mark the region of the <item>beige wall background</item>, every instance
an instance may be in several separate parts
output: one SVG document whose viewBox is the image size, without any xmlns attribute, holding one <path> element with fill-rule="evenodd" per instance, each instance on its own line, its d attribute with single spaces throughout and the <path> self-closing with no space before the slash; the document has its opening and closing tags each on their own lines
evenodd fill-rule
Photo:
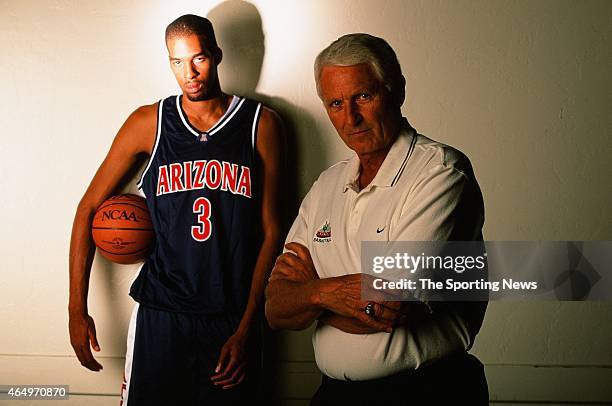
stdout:
<svg viewBox="0 0 612 406">
<path fill-rule="evenodd" d="M 89 307 L 97 325 L 103 371 L 95 374 L 81 367 L 71 349 L 67 329 L 68 246 L 74 209 L 121 124 L 133 109 L 179 91 L 167 65 L 162 31 L 173 18 L 188 12 L 209 16 L 215 25 L 225 57 L 220 70 L 224 90 L 260 98 L 282 113 L 288 129 L 298 197 L 302 197 L 322 170 L 350 154 L 333 131 L 316 96 L 311 65 L 318 51 L 345 32 L 368 32 L 385 38 L 396 50 L 407 80 L 407 99 L 402 111 L 421 133 L 461 149 L 470 157 L 486 200 L 485 238 L 489 240 L 612 240 L 612 163 L 612 95 L 609 76 L 612 69 L 612 1 L 362 1 L 181 1 L 20 1 L 0 0 L 0 121 L 2 125 L 0 155 L 0 384 L 70 384 L 73 395 L 68 404 L 117 405 L 128 321 L 133 302 L 127 293 L 138 266 L 117 266 L 96 257 L 92 273 Z M 492 403 L 612 403 L 612 303 L 491 303 L 482 330 L 472 351 L 486 364 Z M 309 331 L 277 335 L 278 375 L 271 381 L 287 405 L 304 405 L 320 379 L 312 355 Z M 1 402 L 23 406 L 37 402 Z"/>
</svg>

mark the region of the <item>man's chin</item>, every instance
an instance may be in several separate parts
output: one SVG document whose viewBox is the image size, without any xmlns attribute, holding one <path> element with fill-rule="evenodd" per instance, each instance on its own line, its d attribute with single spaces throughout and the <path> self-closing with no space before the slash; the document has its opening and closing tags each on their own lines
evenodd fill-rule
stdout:
<svg viewBox="0 0 612 406">
<path fill-rule="evenodd" d="M 189 100 L 194 102 L 207 100 L 211 98 L 206 92 L 190 93 L 184 92 L 184 94 L 187 98 Z"/>
</svg>

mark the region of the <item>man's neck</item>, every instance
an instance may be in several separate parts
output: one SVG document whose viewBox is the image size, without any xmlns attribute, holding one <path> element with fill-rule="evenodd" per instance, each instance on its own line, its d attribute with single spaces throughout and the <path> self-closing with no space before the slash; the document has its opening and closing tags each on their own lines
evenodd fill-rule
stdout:
<svg viewBox="0 0 612 406">
<path fill-rule="evenodd" d="M 361 190 L 369 185 L 375 177 L 387 156 L 393 144 L 394 144 L 398 137 L 402 127 L 400 122 L 398 122 L 397 126 L 391 130 L 395 135 L 389 143 L 384 149 L 366 154 L 358 155 L 360 163 L 358 182 L 359 190 Z"/>
<path fill-rule="evenodd" d="M 191 101 L 183 94 L 181 100 L 183 109 L 187 115 L 190 122 L 198 129 L 204 131 L 213 126 L 225 113 L 229 107 L 232 98 L 230 95 L 220 92 L 218 96 L 210 99 L 198 101 Z"/>
<path fill-rule="evenodd" d="M 375 177 L 383 163 L 393 143 L 393 142 L 383 150 L 368 154 L 359 155 L 360 164 L 358 182 L 359 190 L 361 190 L 369 185 Z"/>
<path fill-rule="evenodd" d="M 205 117 L 211 115 L 218 114 L 220 111 L 222 115 L 227 109 L 231 101 L 231 96 L 220 91 L 217 96 L 205 100 L 193 101 L 191 100 L 183 94 L 181 98 L 182 107 L 189 115 L 193 115 L 199 117 Z"/>
</svg>

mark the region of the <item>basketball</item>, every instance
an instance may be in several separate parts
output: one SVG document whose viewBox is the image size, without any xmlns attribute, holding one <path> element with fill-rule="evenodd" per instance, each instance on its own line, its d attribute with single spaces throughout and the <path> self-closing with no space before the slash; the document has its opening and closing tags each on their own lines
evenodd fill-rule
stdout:
<svg viewBox="0 0 612 406">
<path fill-rule="evenodd" d="M 111 261 L 120 264 L 131 264 L 144 261 L 153 246 L 154 232 L 146 202 L 144 198 L 133 194 L 123 194 L 108 198 L 98 209 L 92 223 L 92 236 L 100 254 Z"/>
</svg>

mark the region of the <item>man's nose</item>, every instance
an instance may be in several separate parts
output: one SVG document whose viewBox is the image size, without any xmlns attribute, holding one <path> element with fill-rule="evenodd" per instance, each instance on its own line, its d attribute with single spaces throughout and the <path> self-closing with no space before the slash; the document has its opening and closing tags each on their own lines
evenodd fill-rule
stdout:
<svg viewBox="0 0 612 406">
<path fill-rule="evenodd" d="M 351 126 L 357 126 L 362 122 L 363 118 L 363 117 L 360 112 L 359 106 L 358 106 L 354 103 L 348 103 L 345 111 L 346 115 L 346 122 Z"/>
<path fill-rule="evenodd" d="M 184 69 L 184 75 L 185 79 L 192 79 L 196 77 L 197 77 L 198 73 L 195 67 L 192 63 L 186 63 Z"/>
</svg>

